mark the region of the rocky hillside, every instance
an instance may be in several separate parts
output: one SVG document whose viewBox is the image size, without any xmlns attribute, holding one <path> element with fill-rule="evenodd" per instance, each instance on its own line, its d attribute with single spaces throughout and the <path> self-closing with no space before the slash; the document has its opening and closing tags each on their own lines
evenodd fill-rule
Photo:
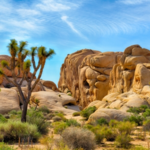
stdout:
<svg viewBox="0 0 150 150">
<path fill-rule="evenodd" d="M 138 45 L 133 45 L 125 49 L 123 53 L 119 52 L 118 53 L 110 52 L 101 53 L 101 52 L 90 50 L 85 49 L 72 54 L 67 56 L 63 65 L 62 65 L 59 83 L 58 85 L 60 90 L 64 92 L 71 91 L 73 97 L 75 97 L 78 104 L 82 106 L 83 108 L 87 106 L 92 102 L 97 106 L 103 108 L 114 108 L 122 110 L 126 110 L 132 106 L 139 106 L 143 104 L 150 105 L 149 93 L 150 95 L 150 88 L 149 84 L 150 80 L 150 52 L 148 49 L 142 48 Z"/>
</svg>

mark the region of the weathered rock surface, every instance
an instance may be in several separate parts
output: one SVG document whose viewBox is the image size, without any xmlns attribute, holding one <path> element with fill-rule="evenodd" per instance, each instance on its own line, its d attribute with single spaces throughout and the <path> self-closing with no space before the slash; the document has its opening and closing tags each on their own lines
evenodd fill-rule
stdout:
<svg viewBox="0 0 150 150">
<path fill-rule="evenodd" d="M 16 91 L 17 90 L 11 89 L 1 88 L 0 95 L 0 114 L 4 114 L 7 113 L 12 110 L 20 110 L 20 104 L 18 95 Z"/>
<path fill-rule="evenodd" d="M 63 106 L 69 104 L 76 105 L 76 101 L 73 97 L 69 96 L 66 94 L 58 92 L 50 91 L 52 92 L 48 91 L 40 91 L 38 92 L 33 92 L 31 96 L 31 101 L 35 102 L 35 99 L 38 99 L 40 101 L 39 106 L 47 106 L 50 110 L 57 111 L 62 111 L 66 114 L 73 114 L 71 113 L 76 112 L 75 110 L 67 109 Z M 31 104 L 34 105 L 34 104 L 35 103 Z"/>
<path fill-rule="evenodd" d="M 60 80 L 59 81 L 58 86 L 61 91 L 66 91 L 66 89 L 71 91 L 72 95 L 76 100 L 78 104 L 84 108 L 85 107 L 91 102 L 98 99 L 99 100 L 103 98 L 104 96 L 108 94 L 109 86 L 109 78 L 110 70 L 111 72 L 113 66 L 118 63 L 118 62 L 121 57 L 122 53 L 118 53 L 110 52 L 100 53 L 102 52 L 91 50 L 86 49 L 78 51 L 77 52 L 67 56 L 64 63 L 61 68 Z"/>
<path fill-rule="evenodd" d="M 122 121 L 126 118 L 130 116 L 130 115 L 129 113 L 114 109 L 104 109 L 101 108 L 97 110 L 91 115 L 90 116 L 87 122 L 88 123 L 93 123 L 97 120 L 101 118 L 105 118 L 108 122 L 109 121 L 113 119 L 120 121 Z"/>
</svg>

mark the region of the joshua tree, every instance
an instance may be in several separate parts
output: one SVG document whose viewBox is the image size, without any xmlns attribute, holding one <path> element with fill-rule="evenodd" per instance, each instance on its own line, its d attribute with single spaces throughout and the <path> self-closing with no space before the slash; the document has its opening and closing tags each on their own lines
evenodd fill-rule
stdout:
<svg viewBox="0 0 150 150">
<path fill-rule="evenodd" d="M 21 120 L 22 122 L 26 122 L 26 117 L 28 104 L 30 100 L 31 94 L 33 91 L 36 85 L 40 80 L 45 64 L 47 58 L 52 56 L 55 53 L 53 49 L 51 49 L 48 51 L 46 51 L 46 48 L 42 46 L 38 48 L 36 47 L 32 47 L 30 51 L 25 49 L 27 42 L 21 41 L 19 46 L 17 42 L 17 41 L 13 39 L 8 46 L 11 57 L 10 63 L 4 60 L 2 61 L 1 62 L 2 67 L 8 69 L 10 72 L 11 70 L 13 80 L 10 80 L 2 69 L 0 67 L 0 75 L 4 76 L 8 82 L 12 83 L 15 87 L 17 87 L 20 97 L 23 103 L 23 107 Z M 21 88 L 21 86 L 24 80 L 28 81 L 27 82 L 28 93 L 27 97 L 25 97 Z M 33 69 L 34 69 L 33 73 L 29 79 L 29 75 L 28 77 L 30 71 L 31 65 L 31 64 L 33 65 Z M 17 77 L 19 77 L 22 72 L 24 74 L 18 84 L 17 80 Z M 31 84 L 34 79 L 36 74 L 38 70 L 40 70 L 38 75 L 34 83 L 32 84 Z M 36 55 L 38 58 L 38 63 L 36 66 L 35 57 Z M 31 55 L 31 60 L 29 59 L 26 60 L 27 55 Z M 17 69 L 17 74 L 16 72 Z"/>
</svg>

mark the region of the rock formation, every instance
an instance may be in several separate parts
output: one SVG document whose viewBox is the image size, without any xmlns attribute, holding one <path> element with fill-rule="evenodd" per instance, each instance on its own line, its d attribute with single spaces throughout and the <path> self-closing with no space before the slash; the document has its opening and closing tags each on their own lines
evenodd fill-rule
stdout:
<svg viewBox="0 0 150 150">
<path fill-rule="evenodd" d="M 92 50 L 84 49 L 67 56 L 64 63 L 61 68 L 60 80 L 59 81 L 58 86 L 60 90 L 64 92 L 71 91 L 73 97 L 75 97 L 78 104 L 84 108 L 86 106 L 91 102 L 95 100 L 101 100 L 102 98 L 108 94 L 109 86 L 109 78 L 110 72 L 115 64 L 119 63 L 119 59 L 121 58 L 122 54 L 121 52 L 116 53 L 112 52 L 108 52 L 102 53 L 101 52 Z"/>
<path fill-rule="evenodd" d="M 7 69 L 3 68 L 2 67 L 1 65 L 1 61 L 4 60 L 5 60 L 10 64 L 11 57 L 10 57 L 6 55 L 0 55 L 0 68 L 1 68 L 3 69 L 4 73 L 10 78 L 8 79 L 12 79 L 12 72 Z M 3 86 L 6 87 L 13 87 L 12 83 L 10 83 L 2 76 L 0 76 L 0 86 L 3 87 Z M 22 71 L 18 77 L 18 82 L 20 79 L 20 77 L 21 79 L 23 75 Z M 17 66 L 15 69 L 15 72 L 17 75 L 18 71 Z M 29 79 L 30 78 L 32 74 L 30 72 L 28 75 Z"/>
</svg>

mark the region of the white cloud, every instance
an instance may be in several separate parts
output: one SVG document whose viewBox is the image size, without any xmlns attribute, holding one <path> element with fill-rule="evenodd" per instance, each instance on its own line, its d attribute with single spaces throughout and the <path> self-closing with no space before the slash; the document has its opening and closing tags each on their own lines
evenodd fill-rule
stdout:
<svg viewBox="0 0 150 150">
<path fill-rule="evenodd" d="M 68 21 L 68 17 L 66 16 L 62 16 L 61 18 L 66 24 L 67 22 L 67 24 L 72 30 L 73 31 L 79 35 L 81 36 L 81 34 L 74 26 L 72 22 Z"/>
<path fill-rule="evenodd" d="M 128 5 L 132 5 L 141 4 L 145 2 L 148 2 L 150 0 L 119 0 L 116 2 L 120 2 Z"/>
<path fill-rule="evenodd" d="M 71 6 L 68 5 L 71 4 L 66 2 L 66 4 L 61 3 L 63 2 L 58 2 L 55 0 L 42 0 L 41 3 L 39 3 L 35 6 L 41 9 L 43 11 L 53 11 L 58 12 L 71 9 Z"/>
<path fill-rule="evenodd" d="M 31 9 L 26 9 L 22 8 L 24 9 L 17 9 L 16 12 L 23 17 L 31 16 L 40 15 L 41 13 L 39 11 Z"/>
</svg>

